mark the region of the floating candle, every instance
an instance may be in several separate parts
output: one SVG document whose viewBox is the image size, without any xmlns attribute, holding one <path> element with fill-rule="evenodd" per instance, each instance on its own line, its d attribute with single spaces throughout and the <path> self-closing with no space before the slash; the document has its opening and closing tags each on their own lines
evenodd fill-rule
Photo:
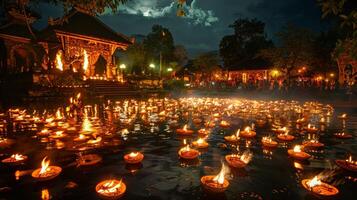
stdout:
<svg viewBox="0 0 357 200">
<path fill-rule="evenodd" d="M 61 167 L 55 166 L 50 166 L 50 161 L 49 159 L 48 161 L 46 156 L 42 161 L 41 164 L 41 168 L 34 170 L 31 175 L 34 179 L 42 181 L 54 179 L 56 177 L 60 174 L 62 170 Z"/>
<path fill-rule="evenodd" d="M 126 190 L 126 185 L 121 181 L 123 180 L 118 180 L 112 179 L 114 180 L 106 180 L 101 182 L 97 184 L 95 189 L 98 194 L 101 198 L 108 199 L 117 199 L 124 195 L 124 194 Z"/>
<path fill-rule="evenodd" d="M 131 153 L 124 155 L 124 159 L 126 163 L 131 164 L 137 164 L 141 162 L 142 162 L 143 158 L 144 160 L 144 155 L 142 153 L 138 152 L 131 152 Z"/>
<path fill-rule="evenodd" d="M 225 176 L 229 171 L 229 170 L 222 162 L 222 166 L 220 171 L 218 175 L 214 176 L 215 175 L 210 175 L 201 177 L 201 183 L 204 188 L 205 189 L 209 192 L 218 193 L 224 192 L 228 187 L 229 186 L 229 182 L 225 177 Z"/>
</svg>

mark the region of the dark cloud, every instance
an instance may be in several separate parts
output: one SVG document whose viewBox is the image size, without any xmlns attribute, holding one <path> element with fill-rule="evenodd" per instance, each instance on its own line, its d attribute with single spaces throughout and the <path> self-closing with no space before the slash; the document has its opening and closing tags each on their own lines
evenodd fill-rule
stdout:
<svg viewBox="0 0 357 200">
<path fill-rule="evenodd" d="M 151 31 L 152 24 L 160 24 L 170 29 L 174 37 L 176 44 L 182 44 L 187 48 L 191 55 L 195 55 L 202 52 L 217 50 L 220 41 L 223 36 L 232 33 L 232 30 L 228 28 L 228 25 L 233 23 L 235 19 L 240 17 L 247 18 L 257 18 L 265 22 L 267 28 L 268 36 L 274 39 L 274 33 L 278 32 L 285 23 L 290 22 L 298 25 L 310 28 L 317 31 L 323 29 L 327 25 L 320 20 L 321 13 L 319 8 L 314 0 L 231 0 L 187 0 L 187 5 L 185 9 L 187 16 L 182 18 L 176 16 L 176 4 L 173 4 L 173 0 L 132 0 L 124 6 L 121 6 L 118 13 L 113 13 L 108 11 L 99 17 L 115 30 L 128 35 L 141 34 L 146 34 Z M 49 16 L 58 17 L 62 15 L 62 9 L 48 4 L 34 6 L 42 15 L 43 19 L 38 23 L 38 27 L 43 27 Z"/>
</svg>

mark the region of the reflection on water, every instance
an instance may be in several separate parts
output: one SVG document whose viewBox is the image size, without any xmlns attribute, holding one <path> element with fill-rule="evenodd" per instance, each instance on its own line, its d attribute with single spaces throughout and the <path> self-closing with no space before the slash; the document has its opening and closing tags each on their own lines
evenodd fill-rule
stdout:
<svg viewBox="0 0 357 200">
<path fill-rule="evenodd" d="M 309 102 L 303 104 L 293 101 L 259 101 L 236 99 L 191 98 L 173 99 L 164 98 L 160 99 L 108 101 L 77 108 L 69 106 L 52 109 L 39 106 L 19 109 L 14 108 L 0 115 L 1 121 L 0 155 L 2 160 L 16 153 L 28 156 L 28 161 L 18 165 L 0 164 L 0 188 L 12 188 L 8 190 L 0 189 L 0 195 L 12 199 L 39 199 L 39 194 L 42 199 L 98 199 L 94 187 L 99 182 L 108 179 L 122 179 L 127 187 L 124 199 L 303 199 L 316 199 L 303 189 L 300 183 L 302 179 L 311 178 L 322 171 L 334 169 L 334 174 L 329 176 L 329 183 L 334 184 L 341 192 L 335 199 L 351 199 L 356 185 L 356 175 L 342 170 L 333 163 L 337 159 L 345 160 L 348 153 L 356 156 L 356 139 L 339 139 L 333 134 L 342 132 L 354 135 L 357 128 L 348 124 L 357 124 L 354 117 L 343 119 L 336 117 L 336 112 L 331 106 Z M 201 188 L 200 178 L 205 175 L 217 174 L 226 154 L 240 155 L 247 151 L 252 152 L 253 158 L 244 168 L 232 168 L 231 175 L 227 177 L 230 184 L 225 194 L 211 195 Z M 51 164 L 62 167 L 62 174 L 54 180 L 42 183 L 38 183 L 31 178 L 31 171 L 40 167 L 41 160 L 46 156 L 51 160 Z M 199 150 L 199 157 L 192 160 L 180 159 L 178 155 L 184 139 L 191 148 L 196 149 L 190 143 L 197 142 L 200 137 L 210 145 Z M 304 142 L 312 146 L 303 150 L 314 156 L 307 161 L 294 160 L 287 155 L 287 150 Z M 125 164 L 122 156 L 131 152 L 141 152 L 145 157 L 140 164 Z M 262 137 L 268 137 L 279 143 L 272 148 L 262 148 Z M 292 135 L 296 138 L 290 142 L 277 139 L 278 134 Z M 238 129 L 244 130 L 248 125 L 257 136 L 252 136 L 243 131 L 237 134 Z M 187 134 L 177 134 L 177 129 L 194 131 Z M 231 142 L 226 141 L 224 136 L 235 136 Z M 314 148 L 320 142 L 324 147 Z"/>
</svg>

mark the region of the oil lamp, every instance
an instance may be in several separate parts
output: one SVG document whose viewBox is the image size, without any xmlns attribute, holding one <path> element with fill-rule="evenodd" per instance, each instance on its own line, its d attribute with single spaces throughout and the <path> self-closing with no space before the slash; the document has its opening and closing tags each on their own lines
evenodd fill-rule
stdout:
<svg viewBox="0 0 357 200">
<path fill-rule="evenodd" d="M 210 145 L 204 140 L 206 139 L 200 138 L 197 140 L 192 142 L 192 144 L 194 147 L 204 149 L 202 148 L 206 148 Z"/>
<path fill-rule="evenodd" d="M 203 121 L 202 120 L 198 118 L 194 118 L 193 121 L 193 123 L 198 124 L 199 124 Z"/>
<path fill-rule="evenodd" d="M 323 116 L 319 121 L 319 122 L 321 125 L 325 125 L 327 123 L 325 118 Z"/>
<path fill-rule="evenodd" d="M 305 147 L 310 148 L 319 148 L 324 147 L 324 144 L 318 141 L 319 140 L 315 138 L 311 138 L 311 140 L 309 136 L 308 140 L 307 140 L 302 143 Z"/>
<path fill-rule="evenodd" d="M 223 119 L 220 123 L 220 126 L 223 128 L 228 128 L 230 125 L 230 123 L 224 120 Z"/>
<path fill-rule="evenodd" d="M 178 152 L 179 156 L 184 159 L 191 160 L 196 159 L 199 155 L 199 151 L 190 148 L 189 144 L 186 145 L 186 140 L 184 140 L 184 144 L 187 146 L 181 148 Z"/>
<path fill-rule="evenodd" d="M 273 131 L 277 134 L 282 134 L 286 132 L 287 130 L 287 128 L 286 127 L 282 127 L 282 128 L 273 129 Z"/>
<path fill-rule="evenodd" d="M 274 148 L 278 146 L 278 142 L 274 141 L 271 137 L 263 137 L 261 141 L 263 146 L 263 147 L 270 148 Z"/>
<path fill-rule="evenodd" d="M 205 123 L 205 125 L 207 128 L 211 128 L 215 127 L 215 122 L 213 121 L 209 121 Z"/>
<path fill-rule="evenodd" d="M 0 148 L 7 148 L 11 146 L 11 145 L 15 143 L 15 141 L 11 139 L 5 138 L 1 138 L 0 136 Z"/>
<path fill-rule="evenodd" d="M 230 172 L 229 171 L 229 170 L 222 162 L 222 167 L 218 175 L 214 176 L 215 175 L 209 175 L 201 177 L 201 183 L 204 189 L 205 189 L 209 192 L 215 193 L 219 193 L 223 192 L 227 189 L 229 185 L 229 181 L 226 179 L 225 178 L 226 173 Z"/>
<path fill-rule="evenodd" d="M 238 129 L 236 133 L 237 134 L 233 134 L 229 136 L 225 136 L 224 138 L 227 142 L 231 142 L 234 143 L 239 141 L 240 137 L 240 129 Z"/>
<path fill-rule="evenodd" d="M 338 119 L 345 120 L 348 118 L 347 114 L 345 113 L 341 114 L 343 115 L 338 116 Z"/>
<path fill-rule="evenodd" d="M 49 136 L 52 138 L 58 139 L 66 137 L 66 134 L 64 134 L 64 131 L 55 131 L 57 132 L 53 132 L 55 133 Z"/>
<path fill-rule="evenodd" d="M 185 135 L 189 135 L 193 134 L 193 130 L 187 129 L 187 125 L 183 125 L 185 126 L 181 129 L 176 129 L 176 131 L 178 134 Z"/>
<path fill-rule="evenodd" d="M 198 132 L 199 135 L 204 135 L 202 136 L 208 135 L 210 131 L 203 128 L 204 129 L 199 129 Z"/>
<path fill-rule="evenodd" d="M 131 153 L 124 155 L 124 159 L 127 164 L 136 164 L 141 163 L 144 158 L 144 155 L 142 153 L 138 152 L 131 152 Z"/>
<path fill-rule="evenodd" d="M 255 123 L 260 127 L 263 127 L 266 123 L 266 121 L 262 119 L 257 119 Z"/>
<path fill-rule="evenodd" d="M 306 123 L 306 118 L 300 118 L 302 119 L 297 119 L 296 122 L 296 124 L 301 125 Z"/>
<path fill-rule="evenodd" d="M 352 156 L 350 155 L 348 159 L 344 160 L 337 160 L 335 161 L 338 166 L 345 170 L 353 172 L 357 172 L 357 161 L 353 160 Z"/>
<path fill-rule="evenodd" d="M 101 162 L 102 161 L 102 157 L 97 154 L 88 154 L 84 155 L 81 155 L 77 158 L 76 163 L 77 161 L 77 166 L 92 166 L 97 164 Z"/>
<path fill-rule="evenodd" d="M 85 141 L 89 138 L 83 134 L 79 134 L 78 137 L 74 138 L 73 141 L 78 142 Z"/>
<path fill-rule="evenodd" d="M 9 157 L 2 160 L 2 163 L 6 164 L 10 164 L 15 165 L 21 164 L 27 160 L 28 158 L 27 156 L 19 154 L 14 154 Z"/>
<path fill-rule="evenodd" d="M 310 179 L 305 179 L 301 182 L 304 188 L 314 194 L 321 196 L 333 196 L 338 194 L 339 192 L 339 190 L 335 187 L 326 183 L 322 182 L 316 175 L 314 178 Z"/>
<path fill-rule="evenodd" d="M 350 139 L 354 137 L 350 134 L 344 132 L 344 131 L 340 133 L 336 133 L 333 135 L 337 138 L 342 139 Z"/>
<path fill-rule="evenodd" d="M 46 129 L 43 129 L 39 132 L 36 134 L 39 136 L 48 136 L 51 132 L 51 131 L 45 128 Z"/>
<path fill-rule="evenodd" d="M 62 171 L 61 167 L 57 166 L 50 166 L 50 161 L 49 159 L 48 161 L 46 156 L 42 161 L 41 164 L 41 168 L 34 170 L 31 175 L 34 178 L 37 180 L 44 181 L 53 179 L 58 176 L 61 172 Z"/>
<path fill-rule="evenodd" d="M 242 155 L 237 154 L 233 154 L 227 155 L 226 154 L 225 159 L 230 167 L 237 168 L 244 168 L 251 160 L 253 155 L 249 151 L 245 151 Z"/>
<path fill-rule="evenodd" d="M 277 137 L 279 140 L 286 141 L 291 141 L 295 139 L 296 138 L 292 135 L 289 135 L 287 130 L 284 134 L 278 134 Z"/>
<path fill-rule="evenodd" d="M 288 152 L 289 156 L 293 157 L 294 159 L 301 160 L 305 160 L 310 158 L 311 156 L 311 155 L 303 151 L 302 150 L 302 146 L 298 145 L 295 145 L 293 149 L 288 149 Z"/>
<path fill-rule="evenodd" d="M 117 180 L 113 179 L 111 180 L 105 180 L 97 184 L 95 189 L 96 189 L 97 194 L 102 198 L 105 199 L 118 199 L 123 196 L 126 190 L 126 185 L 121 181 L 123 180 Z"/>
<path fill-rule="evenodd" d="M 80 133 L 85 134 L 90 134 L 94 132 L 93 127 L 92 129 L 92 124 L 88 118 L 89 117 L 85 117 L 83 121 L 82 126 Z"/>
<path fill-rule="evenodd" d="M 88 140 L 87 143 L 90 144 L 97 144 L 101 142 L 102 141 L 102 137 L 99 136 L 94 139 Z"/>
<path fill-rule="evenodd" d="M 252 128 L 248 126 L 241 132 L 241 136 L 245 138 L 252 138 L 256 136 L 256 132 L 252 130 Z"/>
<path fill-rule="evenodd" d="M 305 130 L 310 133 L 316 133 L 318 130 L 316 127 L 310 124 L 309 123 Z"/>
</svg>

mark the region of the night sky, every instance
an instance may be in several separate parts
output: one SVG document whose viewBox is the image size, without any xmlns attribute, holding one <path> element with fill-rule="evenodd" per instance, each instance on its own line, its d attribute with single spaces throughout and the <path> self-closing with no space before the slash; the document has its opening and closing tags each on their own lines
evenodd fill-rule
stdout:
<svg viewBox="0 0 357 200">
<path fill-rule="evenodd" d="M 276 41 L 274 34 L 279 31 L 284 24 L 291 22 L 297 25 L 307 27 L 317 31 L 326 29 L 327 23 L 321 20 L 321 12 L 315 0 L 187 0 L 187 6 L 185 7 L 186 17 L 176 17 L 176 5 L 173 0 L 129 0 L 127 4 L 120 6 L 119 10 L 116 14 L 109 11 L 104 13 L 100 16 L 101 20 L 110 26 L 115 30 L 130 36 L 136 34 L 146 34 L 151 31 L 152 24 L 160 24 L 168 28 L 172 33 L 175 40 L 175 44 L 181 44 L 185 46 L 191 56 L 197 55 L 199 53 L 218 50 L 218 46 L 222 36 L 232 33 L 232 29 L 228 28 L 229 24 L 233 23 L 236 18 L 257 18 L 266 23 L 266 28 L 268 37 Z M 43 15 L 41 20 L 37 22 L 36 27 L 41 28 L 45 27 L 49 16 L 58 17 L 62 15 L 62 7 L 45 4 L 33 5 L 33 8 Z"/>
</svg>

